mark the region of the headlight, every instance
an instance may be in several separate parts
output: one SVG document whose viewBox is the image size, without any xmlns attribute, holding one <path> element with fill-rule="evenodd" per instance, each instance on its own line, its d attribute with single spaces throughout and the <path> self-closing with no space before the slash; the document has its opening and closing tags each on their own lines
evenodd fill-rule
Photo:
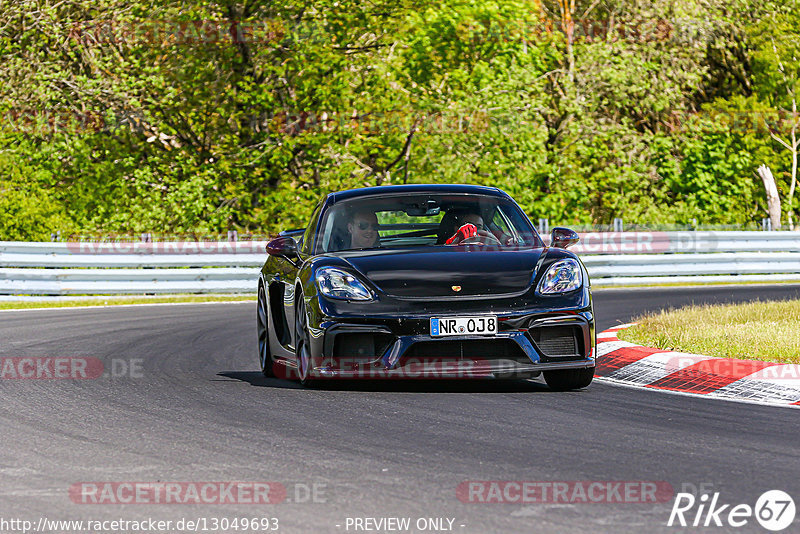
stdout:
<svg viewBox="0 0 800 534">
<path fill-rule="evenodd" d="M 352 274 L 337 268 L 329 267 L 322 267 L 316 271 L 315 281 L 321 294 L 329 298 L 364 301 L 373 299 L 372 294 L 361 281 Z"/>
<path fill-rule="evenodd" d="M 539 282 L 537 290 L 538 294 L 545 295 L 561 293 L 572 291 L 579 288 L 582 284 L 582 275 L 579 263 L 573 259 L 566 259 L 558 261 L 551 265 Z"/>
</svg>

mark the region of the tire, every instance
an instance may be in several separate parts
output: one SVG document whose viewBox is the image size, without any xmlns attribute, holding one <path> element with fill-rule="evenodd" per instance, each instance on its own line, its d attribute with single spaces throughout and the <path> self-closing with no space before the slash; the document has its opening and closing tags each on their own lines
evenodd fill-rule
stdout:
<svg viewBox="0 0 800 534">
<path fill-rule="evenodd" d="M 274 377 L 273 363 L 269 343 L 268 311 L 265 291 L 263 286 L 259 285 L 258 295 L 257 314 L 258 348 L 261 371 L 265 377 Z"/>
<path fill-rule="evenodd" d="M 305 387 L 312 387 L 316 386 L 318 382 L 311 374 L 310 370 L 313 366 L 313 357 L 310 350 L 310 336 L 307 323 L 308 319 L 304 298 L 302 292 L 297 292 L 297 301 L 295 317 L 296 347 L 296 351 L 297 371 L 300 384 Z"/>
<path fill-rule="evenodd" d="M 592 382 L 595 370 L 594 366 L 589 368 L 546 371 L 543 372 L 545 381 L 552 390 L 559 391 L 565 391 L 585 388 Z"/>
</svg>

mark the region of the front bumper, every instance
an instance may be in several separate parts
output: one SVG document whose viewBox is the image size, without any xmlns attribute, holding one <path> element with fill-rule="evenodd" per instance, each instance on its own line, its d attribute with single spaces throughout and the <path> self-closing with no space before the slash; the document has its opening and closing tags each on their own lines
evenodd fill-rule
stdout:
<svg viewBox="0 0 800 534">
<path fill-rule="evenodd" d="M 588 308 L 569 310 L 533 309 L 500 313 L 489 311 L 498 317 L 498 333 L 490 336 L 463 336 L 435 337 L 430 335 L 430 318 L 480 313 L 475 310 L 453 313 L 442 310 L 421 316 L 393 316 L 384 314 L 371 317 L 335 317 L 321 312 L 311 332 L 313 375 L 322 378 L 413 378 L 420 379 L 453 378 L 519 378 L 535 376 L 544 371 L 595 367 L 595 338 L 593 313 L 590 304 Z"/>
</svg>

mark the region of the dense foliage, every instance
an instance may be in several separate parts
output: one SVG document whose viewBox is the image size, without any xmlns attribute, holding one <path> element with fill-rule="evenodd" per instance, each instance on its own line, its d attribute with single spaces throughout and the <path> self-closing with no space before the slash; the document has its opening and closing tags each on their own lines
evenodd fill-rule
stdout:
<svg viewBox="0 0 800 534">
<path fill-rule="evenodd" d="M 301 225 L 321 194 L 332 190 L 378 184 L 454 182 L 496 185 L 512 194 L 531 216 L 566 224 L 607 223 L 619 216 L 628 222 L 748 224 L 767 216 L 763 184 L 753 171 L 763 163 L 771 167 L 786 207 L 792 183 L 791 114 L 800 68 L 800 16 L 796 4 L 766 0 L 677 0 L 640 3 L 633 0 L 415 0 L 287 0 L 279 5 L 246 0 L 159 2 L 151 0 L 20 0 L 0 5 L 0 239 L 47 239 L 50 233 L 201 233 L 234 230 L 264 233 Z"/>
</svg>

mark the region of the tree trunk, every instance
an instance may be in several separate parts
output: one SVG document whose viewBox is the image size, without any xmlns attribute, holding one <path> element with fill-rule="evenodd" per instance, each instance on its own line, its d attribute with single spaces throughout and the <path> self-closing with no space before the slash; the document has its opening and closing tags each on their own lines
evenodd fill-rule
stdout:
<svg viewBox="0 0 800 534">
<path fill-rule="evenodd" d="M 568 78 L 570 82 L 574 81 L 575 62 L 573 45 L 574 39 L 574 22 L 575 0 L 558 0 L 558 2 L 561 18 L 562 29 L 566 38 L 567 70 Z"/>
<path fill-rule="evenodd" d="M 757 169 L 757 173 L 761 178 L 764 184 L 766 192 L 769 217 L 773 230 L 779 230 L 781 225 L 781 204 L 773 174 L 768 166 L 762 165 Z"/>
<path fill-rule="evenodd" d="M 793 199 L 797 182 L 798 160 L 798 149 L 800 145 L 797 138 L 798 119 L 797 104 L 796 99 L 792 98 L 793 111 L 792 118 L 791 141 L 792 164 L 791 175 L 790 189 L 788 197 L 788 222 L 789 230 L 794 230 Z"/>
<path fill-rule="evenodd" d="M 797 182 L 798 158 L 798 151 L 796 147 L 792 154 L 792 160 L 791 183 L 788 198 L 788 222 L 789 230 L 794 230 L 793 198 Z M 794 146 L 797 146 L 797 143 L 793 135 Z"/>
</svg>

